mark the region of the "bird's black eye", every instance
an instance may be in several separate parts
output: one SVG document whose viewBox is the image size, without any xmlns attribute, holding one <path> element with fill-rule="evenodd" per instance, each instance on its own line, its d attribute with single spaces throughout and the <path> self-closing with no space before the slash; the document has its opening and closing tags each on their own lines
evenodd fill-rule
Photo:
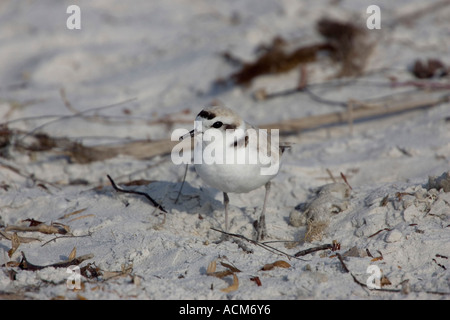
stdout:
<svg viewBox="0 0 450 320">
<path fill-rule="evenodd" d="M 211 126 L 215 128 L 219 128 L 224 124 L 222 122 L 218 121 L 216 122 Z"/>
</svg>

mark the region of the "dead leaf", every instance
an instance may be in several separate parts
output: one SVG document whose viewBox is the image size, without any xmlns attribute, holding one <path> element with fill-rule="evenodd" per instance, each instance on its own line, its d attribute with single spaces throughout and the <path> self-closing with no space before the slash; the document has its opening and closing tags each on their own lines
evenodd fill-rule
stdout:
<svg viewBox="0 0 450 320">
<path fill-rule="evenodd" d="M 380 284 L 382 288 L 383 286 L 387 285 L 391 285 L 391 283 L 388 278 L 384 275 L 383 275 L 380 280 Z"/>
<path fill-rule="evenodd" d="M 216 269 L 216 260 L 213 260 L 213 262 L 212 260 L 208 266 L 206 273 L 209 274 L 214 273 Z"/>
<path fill-rule="evenodd" d="M 86 214 L 88 215 L 83 215 L 72 219 L 68 221 L 70 223 L 77 220 L 89 217 L 92 217 L 96 215 L 93 214 Z"/>
<path fill-rule="evenodd" d="M 86 260 L 91 259 L 95 256 L 93 254 L 89 254 L 77 257 L 69 261 L 63 261 L 48 265 L 40 266 L 42 265 L 36 265 L 31 263 L 27 260 L 23 251 L 22 252 L 22 259 L 19 264 L 18 267 L 23 270 L 29 270 L 34 271 L 39 270 L 50 267 L 57 268 L 66 268 L 73 265 L 77 265 L 81 264 L 81 263 Z"/>
<path fill-rule="evenodd" d="M 86 208 L 82 208 L 84 209 L 81 209 L 74 211 L 70 213 L 68 213 L 60 217 L 59 219 L 65 219 L 73 215 L 75 215 L 83 212 L 88 209 Z"/>
<path fill-rule="evenodd" d="M 261 286 L 262 284 L 259 278 L 260 277 L 255 276 L 257 277 L 253 277 L 249 279 L 252 281 L 253 281 L 258 285 L 256 286 Z"/>
<path fill-rule="evenodd" d="M 13 225 L 9 226 L 4 229 L 6 231 L 11 231 L 32 232 L 40 232 L 46 234 L 67 234 L 70 230 L 69 226 L 58 223 L 52 223 L 51 225 L 47 225 L 43 223 L 42 223 L 35 226 L 17 226 Z"/>
<path fill-rule="evenodd" d="M 222 262 L 221 261 L 221 265 L 226 268 L 233 272 L 242 272 L 239 269 L 229 264 Z"/>
<path fill-rule="evenodd" d="M 11 257 L 20 245 L 20 241 L 18 236 L 17 233 L 14 233 L 11 238 L 12 248 L 8 251 L 8 255 L 11 259 Z"/>
<path fill-rule="evenodd" d="M 277 260 L 279 261 L 274 262 L 274 266 L 277 267 L 286 268 L 290 268 L 291 266 L 290 264 L 285 261 L 281 260 Z"/>
<path fill-rule="evenodd" d="M 228 287 L 220 290 L 223 292 L 228 293 L 237 290 L 239 286 L 239 282 L 237 277 L 234 273 L 233 276 L 233 283 Z"/>
<path fill-rule="evenodd" d="M 290 268 L 291 266 L 290 264 L 282 260 L 278 260 L 273 263 L 267 264 L 263 266 L 261 270 L 266 271 L 271 270 L 275 267 L 286 268 Z"/>
<path fill-rule="evenodd" d="M 36 238 L 24 237 L 18 236 L 19 239 L 21 243 L 28 243 L 34 241 L 39 241 L 41 240 Z M 0 231 L 0 236 L 1 236 L 9 240 L 13 239 L 12 238 L 12 235 L 1 230 Z"/>
<path fill-rule="evenodd" d="M 208 266 L 206 274 L 210 276 L 213 276 L 221 279 L 227 276 L 231 275 L 235 272 L 241 272 L 238 269 L 228 264 L 221 262 L 221 265 L 227 268 L 227 270 L 221 271 L 216 271 L 216 260 L 213 260 Z"/>
<path fill-rule="evenodd" d="M 76 256 L 76 248 L 75 246 L 69 255 L 68 259 L 69 261 L 73 260 Z"/>
<path fill-rule="evenodd" d="M 426 61 L 422 61 L 418 59 L 414 63 L 412 71 L 413 75 L 417 78 L 422 79 L 427 79 L 441 77 L 446 76 L 450 72 L 450 68 L 447 67 L 442 61 L 435 59 L 429 59 Z"/>
<path fill-rule="evenodd" d="M 376 257 L 372 259 L 371 258 L 371 262 L 373 262 L 383 260 L 383 257 L 381 256 L 377 257 Z"/>
<path fill-rule="evenodd" d="M 223 270 L 225 271 L 220 271 L 209 273 L 208 274 L 209 276 L 213 276 L 221 279 L 227 276 L 234 274 L 232 271 L 228 270 Z"/>
</svg>

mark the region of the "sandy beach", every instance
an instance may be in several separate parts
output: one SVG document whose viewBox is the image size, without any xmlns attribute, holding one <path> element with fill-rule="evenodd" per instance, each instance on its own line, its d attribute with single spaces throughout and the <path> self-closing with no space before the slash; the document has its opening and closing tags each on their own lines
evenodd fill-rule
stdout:
<svg viewBox="0 0 450 320">
<path fill-rule="evenodd" d="M 450 291 L 450 2 L 409 0 L 369 2 L 364 0 L 320 1 L 267 0 L 233 1 L 180 0 L 168 1 L 76 1 L 80 12 L 68 11 L 69 1 L 17 1 L 0 2 L 0 284 L 0 299 L 44 299 L 281 300 L 312 299 L 449 300 Z M 278 175 L 273 179 L 266 215 L 268 238 L 256 243 L 254 223 L 261 211 L 265 187 L 244 194 L 229 193 L 229 238 L 223 242 L 224 214 L 222 192 L 205 185 L 192 166 L 176 165 L 171 160 L 172 132 L 180 127 L 191 131 L 197 113 L 211 103 L 223 103 L 255 126 L 280 129 L 280 139 L 293 145 L 284 155 Z M 121 188 L 142 193 L 136 195 L 115 190 L 108 176 Z M 377 5 L 380 14 L 366 12 L 369 5 Z M 143 193 L 161 205 L 166 212 L 155 207 Z"/>
</svg>

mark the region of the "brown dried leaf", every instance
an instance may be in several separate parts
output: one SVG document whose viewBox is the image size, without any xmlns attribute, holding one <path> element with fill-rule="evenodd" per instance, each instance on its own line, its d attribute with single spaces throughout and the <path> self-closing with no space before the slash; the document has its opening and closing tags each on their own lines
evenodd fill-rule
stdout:
<svg viewBox="0 0 450 320">
<path fill-rule="evenodd" d="M 383 275 L 380 280 L 380 284 L 382 288 L 383 286 L 387 285 L 391 285 L 391 283 L 388 278 L 384 275 Z"/>
<path fill-rule="evenodd" d="M 65 219 L 73 215 L 75 215 L 83 212 L 88 209 L 86 208 L 82 208 L 84 209 L 81 209 L 74 211 L 70 213 L 68 213 L 60 217 L 59 219 Z"/>
<path fill-rule="evenodd" d="M 72 219 L 67 222 L 70 223 L 77 220 L 89 217 L 93 217 L 96 215 L 92 214 L 86 214 L 88 215 L 83 215 Z"/>
<path fill-rule="evenodd" d="M 216 260 L 214 260 L 209 263 L 211 264 L 209 264 L 206 272 L 208 275 L 214 273 L 216 269 Z"/>
<path fill-rule="evenodd" d="M 412 71 L 413 75 L 417 78 L 422 79 L 426 79 L 446 76 L 450 71 L 450 70 L 442 61 L 435 59 L 429 59 L 426 61 L 422 61 L 418 59 L 414 63 Z"/>
<path fill-rule="evenodd" d="M 259 51 L 262 52 L 256 60 L 251 62 L 245 62 L 239 61 L 229 53 L 225 53 L 223 56 L 229 61 L 240 64 L 240 70 L 230 76 L 230 80 L 232 80 L 237 84 L 246 86 L 250 85 L 254 78 L 264 75 L 270 74 L 285 73 L 295 68 L 300 65 L 316 61 L 318 54 L 323 51 L 329 51 L 334 49 L 330 44 L 321 42 L 296 48 L 293 50 L 289 50 L 287 42 L 280 37 L 276 37 L 269 46 L 266 46 Z M 225 81 L 223 79 L 219 79 L 215 82 L 219 84 Z"/>
<path fill-rule="evenodd" d="M 75 246 L 69 255 L 68 258 L 69 261 L 73 260 L 76 256 L 76 248 Z"/>
<path fill-rule="evenodd" d="M 17 233 L 14 233 L 11 238 L 12 248 L 8 251 L 8 255 L 11 259 L 11 257 L 20 245 L 20 241 L 18 236 Z"/>
<path fill-rule="evenodd" d="M 121 271 L 105 271 L 101 270 L 101 274 L 103 279 L 106 280 L 110 280 L 108 279 L 123 277 L 128 276 L 132 273 L 133 269 L 132 263 L 131 265 L 125 264 L 124 263 L 121 267 Z"/>
<path fill-rule="evenodd" d="M 11 231 L 32 232 L 40 232 L 46 234 L 65 234 L 69 232 L 70 230 L 69 226 L 57 223 L 52 223 L 51 225 L 47 225 L 43 223 L 35 226 L 18 226 L 12 225 L 5 228 L 5 231 Z"/>
<path fill-rule="evenodd" d="M 279 261 L 275 261 L 274 264 L 275 267 L 288 268 L 292 267 L 291 266 L 290 264 L 285 261 L 281 260 L 277 260 Z"/>
<path fill-rule="evenodd" d="M 220 262 L 221 265 L 226 268 L 233 272 L 242 272 L 239 269 L 229 264 L 222 262 Z"/>
<path fill-rule="evenodd" d="M 292 266 L 288 263 L 282 260 L 278 260 L 273 263 L 267 264 L 263 266 L 261 270 L 266 271 L 271 270 L 275 267 L 288 268 Z"/>
<path fill-rule="evenodd" d="M 228 287 L 220 290 L 223 292 L 228 293 L 237 290 L 239 286 L 239 282 L 237 277 L 234 273 L 233 276 L 233 283 Z"/>
<path fill-rule="evenodd" d="M 372 259 L 371 258 L 371 262 L 373 262 L 383 260 L 383 257 L 381 256 L 377 257 L 376 257 Z"/>
<path fill-rule="evenodd" d="M 367 36 L 366 30 L 354 23 L 327 18 L 322 18 L 317 22 L 316 29 L 327 41 L 327 44 L 334 49 L 329 51 L 330 57 L 341 65 L 341 69 L 336 76 L 338 77 L 349 76 L 355 76 L 360 75 L 363 71 L 376 43 Z"/>
<path fill-rule="evenodd" d="M 272 264 L 265 264 L 261 269 L 261 270 L 266 271 L 272 270 L 274 267 L 275 266 L 271 263 Z"/>
<path fill-rule="evenodd" d="M 221 271 L 216 271 L 216 260 L 212 260 L 208 266 L 206 273 L 207 275 L 216 277 L 221 279 L 227 276 L 234 274 L 234 272 L 240 272 L 240 270 L 226 263 L 221 262 L 221 265 L 228 269 L 227 270 Z"/>
<path fill-rule="evenodd" d="M 255 276 L 257 277 L 253 277 L 249 279 L 252 281 L 253 281 L 258 285 L 256 286 L 261 286 L 262 284 L 259 278 L 260 277 Z"/>
</svg>

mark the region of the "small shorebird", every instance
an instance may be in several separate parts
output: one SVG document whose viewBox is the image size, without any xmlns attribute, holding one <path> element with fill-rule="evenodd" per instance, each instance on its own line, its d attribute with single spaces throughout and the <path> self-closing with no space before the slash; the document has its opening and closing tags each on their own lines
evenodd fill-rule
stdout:
<svg viewBox="0 0 450 320">
<path fill-rule="evenodd" d="M 246 193 L 265 185 L 265 196 L 261 214 L 256 227 L 256 239 L 261 240 L 267 236 L 265 217 L 266 206 L 270 187 L 271 179 L 277 175 L 279 167 L 281 154 L 287 146 L 279 146 L 278 135 L 274 137 L 273 132 L 277 134 L 278 130 L 273 130 L 270 135 L 264 130 L 259 129 L 244 121 L 239 115 L 229 108 L 222 106 L 211 106 L 203 109 L 196 117 L 194 129 L 180 138 L 180 140 L 189 136 L 195 137 L 194 152 L 194 159 L 195 169 L 205 183 L 223 192 L 225 211 L 225 230 L 228 231 L 228 208 L 229 200 L 228 193 Z"/>
</svg>

